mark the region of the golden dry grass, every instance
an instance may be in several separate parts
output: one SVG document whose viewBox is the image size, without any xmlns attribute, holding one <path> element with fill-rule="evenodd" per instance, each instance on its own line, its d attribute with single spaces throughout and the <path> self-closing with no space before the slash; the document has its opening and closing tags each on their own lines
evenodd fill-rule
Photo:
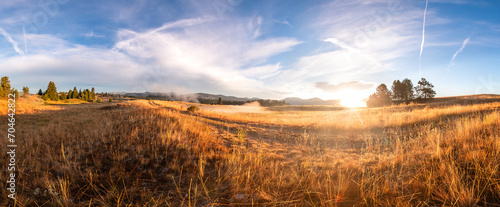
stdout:
<svg viewBox="0 0 500 207">
<path fill-rule="evenodd" d="M 312 107 L 307 111 L 260 109 L 247 113 L 239 107 L 207 106 L 182 102 L 150 101 L 142 100 L 108 104 L 89 104 L 58 106 L 60 110 L 51 110 L 53 106 L 39 105 L 39 109 L 16 115 L 18 144 L 19 168 L 17 206 L 120 206 L 129 204 L 143 206 L 222 206 L 226 205 L 307 206 L 484 206 L 500 203 L 500 103 L 479 103 L 471 105 L 425 105 L 419 104 L 370 109 L 316 110 Z M 191 105 L 198 105 L 202 110 L 194 113 L 185 111 Z M 7 200 L 5 187 L 0 190 L 5 205 Z M 0 118 L 6 126 L 7 117 L 3 114 Z M 7 179 L 6 173 L 1 173 L 0 180 Z M 6 166 L 5 160 L 0 160 L 0 166 Z M 5 148 L 0 148 L 0 153 L 6 154 Z"/>
</svg>

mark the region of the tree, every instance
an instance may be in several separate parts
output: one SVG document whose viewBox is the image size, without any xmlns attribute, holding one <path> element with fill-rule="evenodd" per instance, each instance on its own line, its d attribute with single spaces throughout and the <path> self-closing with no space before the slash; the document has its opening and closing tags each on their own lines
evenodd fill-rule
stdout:
<svg viewBox="0 0 500 207">
<path fill-rule="evenodd" d="M 28 97 L 29 95 L 29 87 L 25 86 L 23 88 L 23 97 Z"/>
<path fill-rule="evenodd" d="M 5 76 L 1 78 L 0 89 L 0 98 L 4 98 L 8 96 L 9 93 L 11 93 L 11 87 L 9 78 L 6 76 Z"/>
<path fill-rule="evenodd" d="M 42 96 L 43 94 L 43 93 L 42 89 L 39 89 L 38 94 L 38 95 Z"/>
<path fill-rule="evenodd" d="M 92 87 L 90 97 L 91 100 L 95 100 L 95 91 L 94 87 Z"/>
<path fill-rule="evenodd" d="M 79 98 L 78 97 L 78 91 L 76 87 L 76 85 L 73 90 L 72 97 L 70 98 L 75 99 Z"/>
<path fill-rule="evenodd" d="M 113 101 L 113 99 L 111 97 L 109 100 L 109 103 L 112 103 Z"/>
<path fill-rule="evenodd" d="M 50 81 L 48 85 L 47 89 L 44 95 L 44 100 L 52 100 L 57 101 L 59 100 L 59 96 L 57 90 L 57 89 L 54 82 Z"/>
<path fill-rule="evenodd" d="M 428 99 L 433 98 L 436 94 L 436 93 L 433 89 L 434 86 L 424 78 L 422 78 L 419 82 L 418 80 L 418 84 L 415 88 L 415 90 L 417 94 L 417 98 L 422 99 Z"/>
<path fill-rule="evenodd" d="M 413 99 L 414 99 L 414 92 L 413 85 L 410 79 L 407 78 L 402 81 L 396 80 L 393 82 L 392 89 L 392 98 L 397 101 L 403 101 L 408 102 Z"/>
<path fill-rule="evenodd" d="M 84 96 L 85 101 L 87 101 L 91 100 L 90 96 L 91 98 L 91 93 L 89 89 L 85 89 L 84 94 L 85 98 Z"/>
<path fill-rule="evenodd" d="M 17 99 L 19 98 L 19 93 L 17 89 L 13 89 L 12 93 L 14 94 L 16 100 Z"/>
<path fill-rule="evenodd" d="M 385 84 L 381 84 L 376 88 L 376 92 L 370 96 L 367 102 L 367 106 L 370 107 L 375 107 L 389 105 L 392 103 L 391 94 L 391 93 Z"/>
<path fill-rule="evenodd" d="M 98 97 L 97 99 L 97 103 L 102 103 L 102 101 L 101 97 Z"/>
<path fill-rule="evenodd" d="M 66 100 L 67 98 L 67 94 L 65 92 L 61 92 L 60 96 L 60 100 Z"/>
<path fill-rule="evenodd" d="M 396 100 L 397 101 L 403 100 L 404 92 L 402 84 L 399 80 L 394 80 L 392 86 L 391 90 L 392 92 L 392 99 Z"/>
<path fill-rule="evenodd" d="M 404 100 L 407 102 L 414 99 L 415 97 L 414 88 L 412 83 L 410 79 L 406 78 L 401 83 L 403 84 L 404 92 Z"/>
<path fill-rule="evenodd" d="M 223 102 L 221 97 L 219 97 L 218 102 L 219 105 L 223 105 Z"/>
</svg>

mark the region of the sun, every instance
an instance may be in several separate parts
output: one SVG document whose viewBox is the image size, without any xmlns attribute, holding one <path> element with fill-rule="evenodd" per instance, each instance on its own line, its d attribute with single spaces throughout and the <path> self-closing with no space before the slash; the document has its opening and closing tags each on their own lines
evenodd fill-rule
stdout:
<svg viewBox="0 0 500 207">
<path fill-rule="evenodd" d="M 357 97 L 348 97 L 350 96 L 341 98 L 340 104 L 343 106 L 351 108 L 360 107 L 364 107 L 366 106 L 366 102 L 362 101 L 361 98 Z"/>
</svg>

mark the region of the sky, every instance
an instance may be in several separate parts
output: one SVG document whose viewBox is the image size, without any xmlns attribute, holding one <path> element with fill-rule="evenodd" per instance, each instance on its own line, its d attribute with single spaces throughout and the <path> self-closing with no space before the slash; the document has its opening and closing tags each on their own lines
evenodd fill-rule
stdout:
<svg viewBox="0 0 500 207">
<path fill-rule="evenodd" d="M 186 94 L 199 92 L 249 97 L 280 99 L 288 97 L 338 99 L 346 97 L 365 98 L 381 83 L 391 86 L 393 81 L 409 78 L 416 84 L 420 78 L 425 78 L 434 85 L 438 96 L 447 96 L 500 93 L 500 1 L 464 0 L 321 0 L 302 1 L 294 0 L 209 0 L 205 1 L 187 0 L 118 0 L 114 1 L 80 0 L 23 0 L 13 1 L 1 0 L 0 9 L 0 76 L 9 76 L 12 86 L 20 89 L 27 85 L 32 93 L 46 89 L 49 81 L 55 81 L 58 91 L 67 91 L 75 86 L 79 88 L 95 87 L 98 92 L 174 92 Z"/>
</svg>

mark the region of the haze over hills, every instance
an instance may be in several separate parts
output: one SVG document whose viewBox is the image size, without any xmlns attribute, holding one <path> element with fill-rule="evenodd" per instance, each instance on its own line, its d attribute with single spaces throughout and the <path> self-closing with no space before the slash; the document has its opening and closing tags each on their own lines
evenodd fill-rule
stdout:
<svg viewBox="0 0 500 207">
<path fill-rule="evenodd" d="M 255 97 L 252 98 L 244 97 L 228 96 L 220 94 L 199 93 L 189 94 L 179 94 L 172 92 L 168 93 L 154 92 L 142 92 L 136 93 L 116 92 L 112 93 L 129 96 L 148 97 L 153 97 L 171 101 L 178 101 L 197 102 L 201 99 L 211 99 L 216 100 L 221 98 L 225 101 L 243 102 L 259 100 L 261 98 Z M 290 97 L 280 100 L 292 105 L 339 105 L 340 100 L 324 100 L 316 97 L 309 99 L 304 99 L 296 97 Z"/>
</svg>

